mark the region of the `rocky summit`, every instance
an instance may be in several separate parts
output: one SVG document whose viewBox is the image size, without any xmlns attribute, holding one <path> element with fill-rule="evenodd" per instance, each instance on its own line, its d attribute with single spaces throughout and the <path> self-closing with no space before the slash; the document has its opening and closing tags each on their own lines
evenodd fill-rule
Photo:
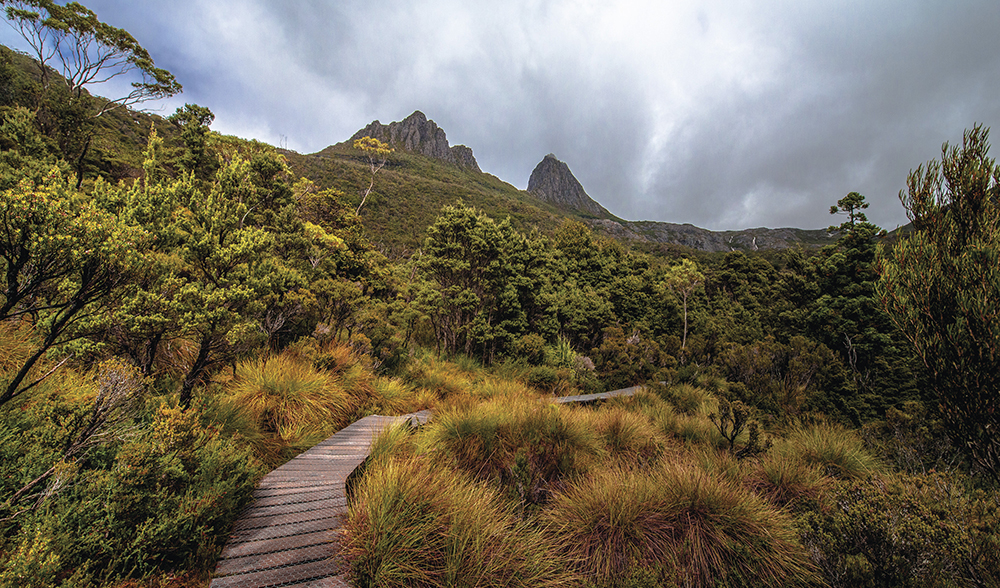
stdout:
<svg viewBox="0 0 1000 588">
<path fill-rule="evenodd" d="M 463 168 L 479 172 L 481 171 L 473 155 L 472 149 L 464 145 L 450 146 L 444 130 L 418 110 L 414 112 L 403 120 L 385 125 L 376 120 L 371 123 L 351 137 L 350 143 L 365 136 L 374 138 L 389 144 L 393 147 L 451 163 Z"/>
<path fill-rule="evenodd" d="M 560 207 L 580 212 L 597 217 L 606 218 L 613 217 L 610 213 L 587 194 L 583 187 L 570 170 L 567 164 L 557 159 L 551 152 L 536 166 L 530 176 L 527 191 L 536 197 L 544 201 Z"/>
</svg>

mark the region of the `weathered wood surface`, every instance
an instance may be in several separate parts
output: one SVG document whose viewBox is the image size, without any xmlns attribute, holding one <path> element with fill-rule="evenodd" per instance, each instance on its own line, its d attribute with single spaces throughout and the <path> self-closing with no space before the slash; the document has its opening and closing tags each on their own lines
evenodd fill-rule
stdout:
<svg viewBox="0 0 1000 588">
<path fill-rule="evenodd" d="M 211 584 L 211 588 L 320 587 L 348 586 L 336 559 L 338 548 L 335 540 L 347 511 L 346 480 L 368 455 L 371 443 L 381 431 L 399 422 L 426 422 L 431 413 L 425 411 L 397 417 L 369 416 L 354 423 L 265 476 L 253 494 L 254 500 L 234 524 L 228 542 L 221 555 Z"/>
<path fill-rule="evenodd" d="M 349 475 L 367 458 L 371 444 L 381 431 L 399 422 L 426 423 L 430 417 L 430 410 L 396 417 L 368 416 L 354 423 L 265 476 L 253 494 L 254 500 L 234 524 L 227 544 L 217 564 L 211 588 L 257 588 L 280 587 L 312 588 L 349 586 L 344 576 L 346 572 L 337 560 L 339 547 L 336 541 L 347 513 L 346 481 Z M 593 402 L 618 396 L 633 395 L 643 387 L 636 386 L 603 393 L 554 398 L 556 403 Z"/>
<path fill-rule="evenodd" d="M 601 400 L 606 400 L 618 396 L 630 396 L 643 389 L 643 386 L 635 386 L 627 388 L 601 393 L 571 396 L 556 397 L 554 401 L 558 403 L 568 403 L 572 402 L 581 403 L 593 402 Z"/>
</svg>

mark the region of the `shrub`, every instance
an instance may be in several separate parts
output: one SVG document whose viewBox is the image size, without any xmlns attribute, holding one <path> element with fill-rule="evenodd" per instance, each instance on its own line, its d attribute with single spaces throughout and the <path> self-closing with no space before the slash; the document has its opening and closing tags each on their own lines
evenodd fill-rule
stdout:
<svg viewBox="0 0 1000 588">
<path fill-rule="evenodd" d="M 356 490 L 356 498 L 349 511 L 344 542 L 354 585 L 361 587 L 455 587 L 560 586 L 570 584 L 574 579 L 555 556 L 555 550 L 540 533 L 526 528 L 501 502 L 495 491 L 453 470 L 435 465 L 425 458 L 388 459 L 364 475 Z"/>
<path fill-rule="evenodd" d="M 680 584 L 688 586 L 786 585 L 811 580 L 812 574 L 805 553 L 798 544 L 788 517 L 770 507 L 756 496 L 734 484 L 708 475 L 694 466 L 672 463 L 647 473 L 618 468 L 601 469 L 573 484 L 555 497 L 544 513 L 548 528 L 567 555 L 587 577 L 600 581 L 626 576 L 633 567 L 653 569 L 664 565 L 674 570 Z"/>
<path fill-rule="evenodd" d="M 811 512 L 803 520 L 803 539 L 830 586 L 912 587 L 997 586 L 997 504 L 984 511 L 980 499 L 969 502 L 947 497 L 939 491 L 948 481 L 939 477 L 909 477 L 901 475 L 884 481 L 858 480 L 845 483 L 835 495 L 836 508 L 826 512 Z M 968 524 L 973 517 L 986 524 L 990 531 Z"/>
</svg>

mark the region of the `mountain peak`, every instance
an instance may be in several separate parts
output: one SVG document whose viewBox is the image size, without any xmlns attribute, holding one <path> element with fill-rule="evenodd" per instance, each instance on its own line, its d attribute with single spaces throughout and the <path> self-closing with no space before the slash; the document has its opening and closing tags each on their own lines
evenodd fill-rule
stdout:
<svg viewBox="0 0 1000 588">
<path fill-rule="evenodd" d="M 389 144 L 395 148 L 423 155 L 451 163 L 459 167 L 479 172 L 481 171 L 473 155 L 472 149 L 464 145 L 450 146 L 445 133 L 433 120 L 429 120 L 421 111 L 417 110 L 401 121 L 385 125 L 376 120 L 371 123 L 351 137 L 350 142 L 368 136 Z"/>
<path fill-rule="evenodd" d="M 529 179 L 527 191 L 541 200 L 565 208 L 574 210 L 595 216 L 607 218 L 612 216 L 608 211 L 590 197 L 565 163 L 557 159 L 554 154 L 550 153 L 534 168 Z"/>
</svg>

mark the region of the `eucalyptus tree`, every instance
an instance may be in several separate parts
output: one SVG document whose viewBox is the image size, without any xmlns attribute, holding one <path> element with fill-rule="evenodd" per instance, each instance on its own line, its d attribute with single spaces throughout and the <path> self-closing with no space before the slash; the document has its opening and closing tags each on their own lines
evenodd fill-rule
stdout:
<svg viewBox="0 0 1000 588">
<path fill-rule="evenodd" d="M 82 182 L 86 159 L 97 130 L 95 120 L 112 109 L 133 107 L 145 102 L 169 97 L 181 92 L 182 87 L 168 70 L 156 67 L 150 54 L 126 31 L 101 22 L 94 12 L 76 1 L 61 5 L 52 0 L 0 0 L 9 23 L 25 40 L 31 48 L 38 70 L 41 92 L 37 98 L 36 113 L 40 115 L 40 122 L 48 133 L 57 135 L 65 157 L 74 162 L 77 173 L 77 187 Z M 116 97 L 101 98 L 87 91 L 119 77 L 131 79 L 130 90 Z"/>
</svg>

